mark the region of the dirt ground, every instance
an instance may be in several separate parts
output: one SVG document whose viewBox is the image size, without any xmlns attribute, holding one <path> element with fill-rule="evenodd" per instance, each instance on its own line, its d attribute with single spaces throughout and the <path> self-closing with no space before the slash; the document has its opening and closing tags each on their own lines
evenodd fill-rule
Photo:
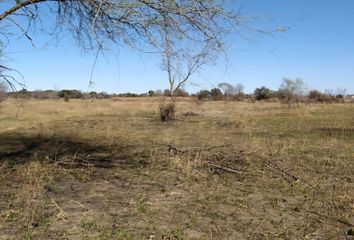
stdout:
<svg viewBox="0 0 354 240">
<path fill-rule="evenodd" d="M 290 109 L 277 103 L 215 102 L 198 102 L 190 98 L 178 99 L 176 120 L 164 123 L 158 121 L 159 98 L 120 98 L 116 99 L 91 101 L 73 100 L 66 102 L 59 100 L 27 100 L 21 104 L 19 117 L 15 118 L 19 103 L 11 100 L 1 104 L 0 121 L 0 239 L 354 239 L 354 104 L 308 105 Z"/>
</svg>

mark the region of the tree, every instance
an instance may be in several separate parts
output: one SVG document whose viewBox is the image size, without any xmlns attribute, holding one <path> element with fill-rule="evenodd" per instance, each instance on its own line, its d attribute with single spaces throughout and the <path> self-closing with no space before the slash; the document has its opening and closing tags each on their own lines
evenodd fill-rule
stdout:
<svg viewBox="0 0 354 240">
<path fill-rule="evenodd" d="M 243 95 L 244 94 L 243 89 L 244 91 L 244 86 L 243 85 L 239 83 L 240 84 L 236 84 L 235 87 L 235 94 L 238 95 Z"/>
<path fill-rule="evenodd" d="M 218 88 L 221 89 L 222 92 L 225 97 L 225 98 L 229 97 L 235 93 L 235 88 L 230 84 L 226 82 L 222 82 L 217 85 Z"/>
<path fill-rule="evenodd" d="M 98 97 L 98 93 L 96 91 L 93 91 L 89 92 L 89 94 L 90 98 L 94 100 L 95 99 Z"/>
<path fill-rule="evenodd" d="M 286 78 L 283 78 L 282 82 L 279 89 L 279 92 L 283 98 L 284 98 L 287 103 L 289 108 L 291 108 L 293 101 L 304 94 L 305 84 L 303 80 L 298 78 L 294 80 Z"/>
<path fill-rule="evenodd" d="M 157 89 L 155 92 L 155 95 L 158 96 L 163 96 L 163 91 L 161 89 Z"/>
<path fill-rule="evenodd" d="M 8 86 L 6 82 L 1 81 L 0 84 L 0 103 L 6 99 L 7 97 Z"/>
<path fill-rule="evenodd" d="M 254 91 L 254 96 L 256 100 L 263 100 L 268 99 L 274 97 L 275 93 L 271 90 L 270 89 L 263 86 L 260 88 L 256 88 Z"/>
<path fill-rule="evenodd" d="M 222 0 L 201 1 L 191 0 L 173 0 L 169 1 L 161 0 L 40 0 L 14 0 L 5 5 L 5 9 L 0 12 L 1 41 L 2 45 L 1 52 L 9 42 L 14 33 L 13 28 L 33 44 L 35 33 L 43 27 L 43 32 L 55 37 L 59 37 L 61 33 L 69 31 L 80 47 L 84 50 L 93 50 L 98 53 L 109 48 L 112 44 L 117 45 L 121 44 L 145 52 L 154 52 L 161 55 L 163 59 L 163 64 L 171 76 L 169 80 L 174 82 L 174 88 L 178 89 L 200 66 L 213 59 L 218 55 L 223 52 L 224 38 L 231 30 L 241 27 L 242 17 L 239 10 L 235 12 L 226 10 Z"/>
<path fill-rule="evenodd" d="M 208 90 L 200 90 L 197 94 L 197 96 L 198 100 L 202 100 L 209 99 L 210 95 L 210 91 Z"/>
<path fill-rule="evenodd" d="M 210 95 L 213 100 L 221 100 L 223 95 L 222 91 L 218 88 L 214 88 L 210 90 Z"/>
<path fill-rule="evenodd" d="M 188 97 L 189 95 L 189 93 L 185 90 L 183 88 L 179 88 L 175 93 L 176 96 L 179 97 Z"/>
<path fill-rule="evenodd" d="M 81 91 L 77 90 L 62 90 L 57 93 L 58 97 L 66 99 L 81 99 L 83 97 L 83 93 Z M 99 95 L 96 95 L 96 97 L 99 97 Z"/>
<path fill-rule="evenodd" d="M 323 93 L 317 90 L 311 90 L 310 92 L 309 90 L 308 97 L 309 99 L 320 102 L 324 102 L 323 101 L 325 97 Z"/>
<path fill-rule="evenodd" d="M 155 91 L 151 90 L 149 90 L 148 93 L 149 96 L 152 97 L 156 95 Z"/>
<path fill-rule="evenodd" d="M 172 94 L 170 89 L 165 89 L 163 92 L 163 96 L 168 97 L 169 96 L 173 96 L 173 94 Z"/>
<path fill-rule="evenodd" d="M 338 88 L 337 87 L 336 94 L 336 98 L 343 99 L 346 95 L 347 90 L 346 89 Z"/>
</svg>

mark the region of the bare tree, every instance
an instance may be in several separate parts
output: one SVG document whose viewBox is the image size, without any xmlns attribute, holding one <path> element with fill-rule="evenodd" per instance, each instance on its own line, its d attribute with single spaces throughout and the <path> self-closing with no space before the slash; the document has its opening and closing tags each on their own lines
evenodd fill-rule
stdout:
<svg viewBox="0 0 354 240">
<path fill-rule="evenodd" d="M 243 84 L 239 84 L 241 83 L 235 85 L 235 94 L 238 95 L 242 95 L 243 93 L 244 88 Z"/>
<path fill-rule="evenodd" d="M 337 88 L 336 93 L 337 94 L 335 94 L 337 98 L 344 98 L 346 96 L 347 92 L 347 90 L 342 88 Z"/>
<path fill-rule="evenodd" d="M 304 94 L 305 84 L 303 80 L 298 78 L 294 80 L 286 78 L 283 78 L 282 82 L 280 86 L 279 92 L 285 100 L 288 105 L 288 106 L 290 109 L 294 101 L 295 100 L 301 96 L 305 95 Z"/>
<path fill-rule="evenodd" d="M 9 43 L 15 29 L 19 30 L 15 32 L 25 37 L 33 44 L 35 43 L 34 32 L 41 31 L 55 37 L 59 36 L 63 32 L 71 32 L 78 45 L 84 50 L 93 50 L 97 53 L 108 48 L 113 44 L 118 46 L 123 45 L 146 52 L 161 53 L 164 59 L 163 64 L 168 72 L 174 72 L 169 79 L 173 83 L 175 90 L 179 87 L 203 64 L 221 52 L 224 46 L 224 37 L 233 29 L 239 30 L 242 26 L 242 17 L 239 11 L 235 12 L 226 10 L 224 6 L 223 0 L 204 1 L 188 0 L 173 0 L 169 1 L 163 0 L 14 0 L 5 5 L 6 9 L 0 12 L 0 24 L 1 30 L 0 38 L 3 48 Z"/>
<path fill-rule="evenodd" d="M 4 87 L 5 85 L 7 89 L 8 88 L 9 88 L 14 91 L 16 90 L 16 85 L 19 85 L 20 87 L 24 87 L 24 84 L 17 79 L 14 75 L 10 73 L 14 73 L 20 77 L 21 78 L 23 78 L 21 74 L 17 71 L 15 70 L 2 65 L 0 65 L 0 80 Z M 0 51 L 0 57 L 1 55 L 1 49 Z"/>
</svg>

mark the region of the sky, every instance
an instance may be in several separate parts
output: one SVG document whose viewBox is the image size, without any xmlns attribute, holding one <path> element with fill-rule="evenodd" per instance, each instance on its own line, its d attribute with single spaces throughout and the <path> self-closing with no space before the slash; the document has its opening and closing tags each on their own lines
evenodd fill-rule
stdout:
<svg viewBox="0 0 354 240">
<path fill-rule="evenodd" d="M 244 85 L 246 92 L 253 92 L 255 88 L 263 86 L 276 90 L 284 77 L 294 79 L 299 78 L 303 79 L 308 90 L 315 89 L 323 91 L 330 89 L 335 91 L 339 88 L 346 89 L 348 94 L 354 94 L 354 0 L 243 0 L 243 14 L 251 16 L 260 16 L 260 21 L 255 24 L 255 28 L 283 28 L 287 31 L 268 34 L 257 34 L 253 32 L 241 32 L 242 35 L 231 36 L 227 39 L 229 47 L 227 59 L 220 58 L 214 66 L 206 66 L 191 77 L 185 88 L 191 92 L 212 88 L 221 82 L 227 82 L 234 85 L 240 83 Z M 64 35 L 59 41 L 54 41 L 43 35 L 32 36 L 35 44 L 34 48 L 26 39 L 15 36 L 11 39 L 0 62 L 15 69 L 23 75 L 27 89 L 31 90 L 42 89 L 78 89 L 84 91 L 104 91 L 110 93 L 133 92 L 142 93 L 151 90 L 168 88 L 167 74 L 160 69 L 160 60 L 156 55 L 140 53 L 127 47 L 117 47 L 112 49 L 99 57 L 93 72 L 94 85 L 89 85 L 92 66 L 95 58 L 93 53 L 84 53 L 78 49 L 72 39 Z M 237 6 L 238 1 L 228 0 L 227 5 L 228 9 Z M 4 3 L 0 2 L 0 12 L 5 9 Z"/>
</svg>

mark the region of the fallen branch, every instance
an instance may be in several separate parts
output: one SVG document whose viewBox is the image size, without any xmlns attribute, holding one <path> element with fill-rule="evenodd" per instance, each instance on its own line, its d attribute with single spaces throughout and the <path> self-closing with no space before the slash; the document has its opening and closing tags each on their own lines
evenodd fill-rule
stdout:
<svg viewBox="0 0 354 240">
<path fill-rule="evenodd" d="M 207 163 L 207 165 L 215 168 L 220 169 L 227 172 L 239 174 L 242 174 L 242 172 L 236 170 L 231 168 L 222 166 L 212 163 Z"/>
<path fill-rule="evenodd" d="M 58 161 L 57 164 L 60 165 L 78 166 L 92 167 L 96 166 L 95 165 L 91 163 L 75 162 L 62 161 Z"/>
<path fill-rule="evenodd" d="M 65 218 L 65 212 L 54 200 L 54 199 L 49 196 L 48 197 L 59 211 L 58 215 L 57 213 L 57 218 L 60 219 Z"/>
<path fill-rule="evenodd" d="M 170 144 L 156 143 L 152 142 L 155 144 L 156 144 L 167 147 L 168 148 L 168 152 L 171 153 L 175 154 L 184 153 L 188 152 L 192 150 L 204 151 L 208 151 L 219 148 L 224 148 L 229 147 L 232 145 L 230 144 L 226 144 L 214 146 L 208 147 L 193 147 L 181 149 L 179 149 L 176 147 Z"/>
<path fill-rule="evenodd" d="M 195 150 L 196 149 L 198 149 L 202 151 L 208 151 L 219 148 L 224 148 L 229 147 L 232 145 L 230 144 L 223 144 L 225 145 L 220 145 L 209 147 L 194 147 Z M 194 148 L 190 148 L 191 149 L 193 149 Z"/>
<path fill-rule="evenodd" d="M 296 176 L 290 173 L 289 174 L 289 170 L 284 170 L 275 163 L 274 163 L 270 161 L 269 160 L 266 164 L 270 167 L 271 167 L 275 170 L 281 173 L 283 174 L 281 175 L 285 175 L 289 177 L 294 181 L 295 181 L 295 182 L 299 180 L 299 177 Z M 288 180 L 287 178 L 286 180 Z"/>
</svg>

